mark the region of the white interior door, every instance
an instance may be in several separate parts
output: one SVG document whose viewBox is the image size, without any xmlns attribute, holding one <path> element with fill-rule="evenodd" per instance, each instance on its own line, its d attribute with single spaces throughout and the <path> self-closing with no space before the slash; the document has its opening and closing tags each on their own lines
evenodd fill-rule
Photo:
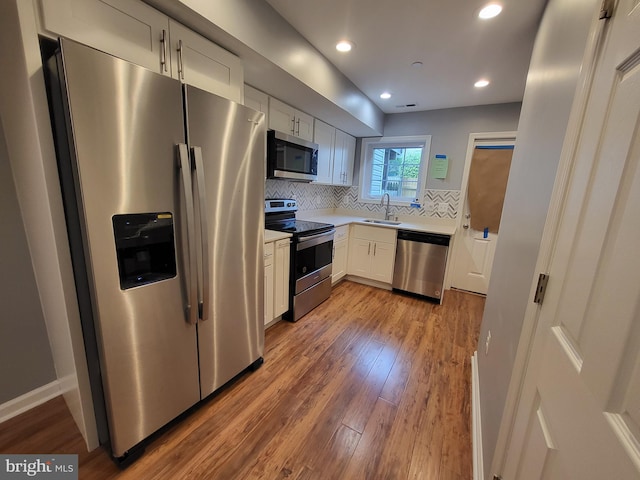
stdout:
<svg viewBox="0 0 640 480">
<path fill-rule="evenodd" d="M 637 253 L 637 240 L 640 236 L 640 77 L 640 1 L 622 0 L 618 4 L 599 58 L 566 191 L 558 224 L 553 227 L 556 237 L 549 270 L 549 284 L 545 301 L 541 309 L 502 475 L 503 479 L 640 479 L 640 257 Z"/>
<path fill-rule="evenodd" d="M 471 213 L 469 208 L 468 191 L 469 173 L 474 158 L 473 154 L 477 147 L 489 147 L 494 146 L 500 148 L 513 147 L 515 140 L 515 134 L 507 132 L 508 133 L 482 134 L 471 134 L 468 149 L 463 182 L 463 215 L 456 234 L 455 259 L 452 281 L 452 287 L 481 294 L 487 294 L 488 287 L 495 251 L 498 234 L 489 231 L 486 233 L 482 230 L 475 230 L 471 224 Z"/>
</svg>

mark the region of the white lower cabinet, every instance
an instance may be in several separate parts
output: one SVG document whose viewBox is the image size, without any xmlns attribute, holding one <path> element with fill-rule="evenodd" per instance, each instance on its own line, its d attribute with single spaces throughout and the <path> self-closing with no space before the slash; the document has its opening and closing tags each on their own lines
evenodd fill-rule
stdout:
<svg viewBox="0 0 640 480">
<path fill-rule="evenodd" d="M 361 225 L 352 225 L 349 244 L 348 267 L 347 273 L 361 277 L 385 283 L 392 283 L 395 256 L 396 240 L 396 230 L 386 228 Z"/>
<path fill-rule="evenodd" d="M 289 307 L 289 281 L 290 259 L 290 246 L 291 240 L 288 238 L 275 242 L 274 275 L 274 307 L 273 318 L 277 317 L 287 311 Z"/>
<path fill-rule="evenodd" d="M 264 244 L 264 323 L 268 324 L 274 317 L 274 242 Z"/>
<path fill-rule="evenodd" d="M 349 242 L 349 225 L 336 227 L 336 232 L 334 238 L 332 273 L 332 284 L 334 284 L 341 279 L 347 274 L 347 265 Z"/>
<path fill-rule="evenodd" d="M 289 306 L 289 290 L 290 248 L 291 238 L 286 238 L 280 240 L 269 242 L 264 244 L 264 321 L 265 325 L 268 324 L 288 310 Z"/>
</svg>

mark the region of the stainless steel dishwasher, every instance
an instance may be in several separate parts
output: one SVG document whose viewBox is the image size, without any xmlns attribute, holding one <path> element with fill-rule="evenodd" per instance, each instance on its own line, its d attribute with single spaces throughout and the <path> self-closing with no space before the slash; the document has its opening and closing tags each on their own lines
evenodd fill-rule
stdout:
<svg viewBox="0 0 640 480">
<path fill-rule="evenodd" d="M 442 235 L 402 230 L 398 230 L 396 255 L 393 280 L 392 285 L 393 289 L 399 290 L 421 295 L 435 299 L 441 300 L 442 296 L 447 255 L 450 237 L 446 235 Z"/>
</svg>

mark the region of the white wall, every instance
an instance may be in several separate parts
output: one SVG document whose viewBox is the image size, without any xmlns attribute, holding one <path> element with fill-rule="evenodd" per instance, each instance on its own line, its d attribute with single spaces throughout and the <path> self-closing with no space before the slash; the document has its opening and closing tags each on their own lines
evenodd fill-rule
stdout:
<svg viewBox="0 0 640 480">
<path fill-rule="evenodd" d="M 521 107 L 520 103 L 500 104 L 446 109 L 387 115 L 385 119 L 384 136 L 409 135 L 431 135 L 431 158 L 436 154 L 446 154 L 449 159 L 449 170 L 445 180 L 427 178 L 427 189 L 460 190 L 461 186 L 467 147 L 470 133 L 506 131 L 514 131 L 518 129 L 518 122 Z"/>
<path fill-rule="evenodd" d="M 56 380 L 56 376 L 53 361 L 26 236 L 11 169 L 3 129 L 0 127 L 0 216 L 2 223 L 0 230 L 0 270 L 2 274 L 0 284 L 0 405 L 32 391 Z M 0 113 L 0 125 L 11 120 Z"/>
<path fill-rule="evenodd" d="M 98 446 L 92 403 L 88 387 L 88 377 L 70 258 L 54 149 L 37 35 L 35 14 L 32 2 L 20 0 L 0 1 L 0 45 L 6 46 L 0 58 L 0 89 L 0 114 L 2 118 L 7 151 L 14 178 L 17 196 L 23 218 L 26 235 L 57 378 L 68 406 L 89 446 Z M 82 397 L 81 391 L 88 393 Z"/>
<path fill-rule="evenodd" d="M 220 0 L 213 2 L 206 0 L 144 0 L 149 4 L 168 14 L 238 55 L 244 62 L 245 82 L 354 136 L 381 135 L 384 119 L 383 112 L 274 10 L 266 1 L 244 0 Z"/>
<path fill-rule="evenodd" d="M 600 2 L 596 0 L 549 0 L 535 43 L 523 101 L 517 139 L 505 199 L 500 231 L 480 334 L 478 352 L 479 385 L 485 478 L 492 478 L 490 470 L 522 325 L 530 291 L 548 207 L 590 26 Z M 490 329 L 491 341 L 488 356 L 484 352 L 484 344 Z"/>
</svg>

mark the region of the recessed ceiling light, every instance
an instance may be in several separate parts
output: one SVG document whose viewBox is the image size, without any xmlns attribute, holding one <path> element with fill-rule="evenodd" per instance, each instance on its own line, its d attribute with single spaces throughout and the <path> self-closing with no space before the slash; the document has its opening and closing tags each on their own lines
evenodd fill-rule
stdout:
<svg viewBox="0 0 640 480">
<path fill-rule="evenodd" d="M 351 51 L 354 45 L 351 41 L 346 40 L 342 40 L 336 44 L 336 49 L 341 52 L 347 52 Z"/>
<path fill-rule="evenodd" d="M 489 4 L 481 9 L 478 16 L 482 19 L 489 19 L 495 17 L 500 14 L 502 10 L 502 6 L 496 3 Z"/>
<path fill-rule="evenodd" d="M 383 92 L 380 96 L 381 99 L 386 99 L 384 100 L 391 98 L 391 93 L 387 92 Z"/>
<path fill-rule="evenodd" d="M 474 86 L 477 88 L 482 88 L 488 86 L 490 82 L 487 80 L 485 79 L 481 79 L 476 82 L 475 82 Z"/>
<path fill-rule="evenodd" d="M 416 61 L 411 64 L 413 68 L 419 68 L 423 66 L 423 62 L 419 61 Z"/>
</svg>

